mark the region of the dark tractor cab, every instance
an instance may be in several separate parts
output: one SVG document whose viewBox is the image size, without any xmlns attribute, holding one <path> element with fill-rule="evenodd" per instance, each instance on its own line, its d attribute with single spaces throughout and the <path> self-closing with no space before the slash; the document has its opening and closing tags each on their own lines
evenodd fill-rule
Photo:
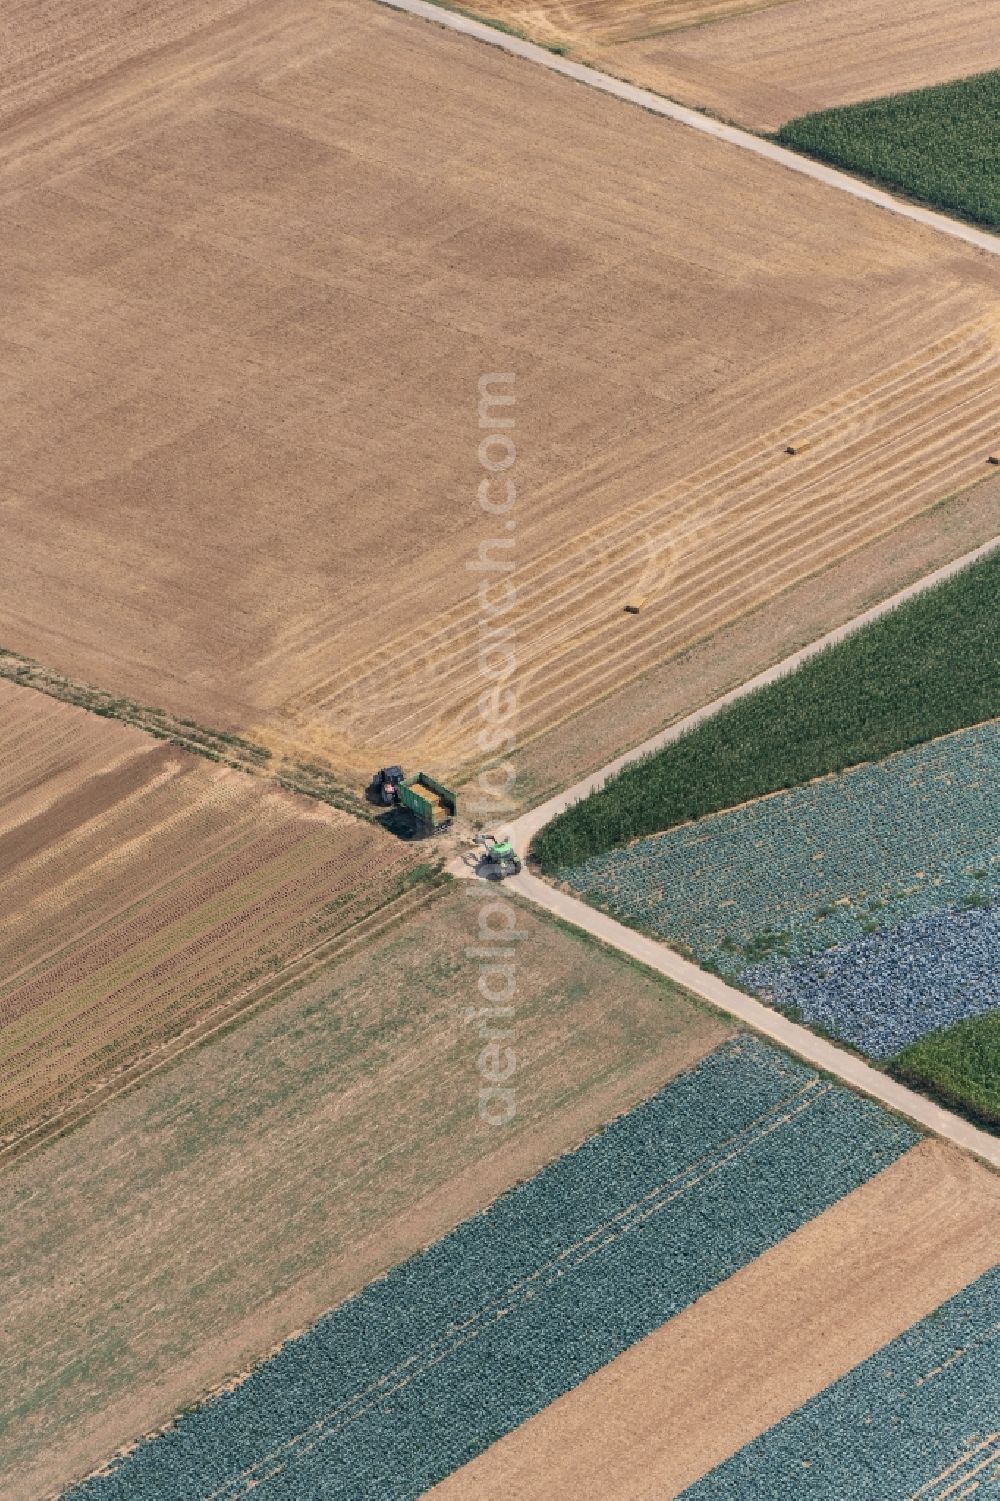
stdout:
<svg viewBox="0 0 1000 1501">
<path fill-rule="evenodd" d="M 375 773 L 371 785 L 371 790 L 376 800 L 387 806 L 391 806 L 399 803 L 399 785 L 403 780 L 404 775 L 403 770 L 398 764 L 382 768 Z"/>
</svg>

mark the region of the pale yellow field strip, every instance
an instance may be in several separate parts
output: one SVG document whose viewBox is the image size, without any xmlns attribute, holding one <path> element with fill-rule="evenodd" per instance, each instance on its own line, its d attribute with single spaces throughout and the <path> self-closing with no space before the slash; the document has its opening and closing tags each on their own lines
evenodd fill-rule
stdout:
<svg viewBox="0 0 1000 1501">
<path fill-rule="evenodd" d="M 1000 1246 L 1000 1179 L 940 1143 L 925 1141 L 883 1173 L 827 1210 L 432 1490 L 435 1501 L 666 1501 L 908 1328 L 995 1264 Z"/>
</svg>

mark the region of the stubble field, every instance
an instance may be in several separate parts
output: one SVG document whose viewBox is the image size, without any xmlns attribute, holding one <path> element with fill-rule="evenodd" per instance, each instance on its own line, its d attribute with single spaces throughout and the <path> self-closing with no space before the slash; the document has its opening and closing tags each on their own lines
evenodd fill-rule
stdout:
<svg viewBox="0 0 1000 1501">
<path fill-rule="evenodd" d="M 793 0 L 784 4 L 708 27 L 643 39 L 606 51 L 605 65 L 641 84 L 754 129 L 773 130 L 788 120 L 811 111 L 942 83 L 1000 66 L 1000 27 L 990 0 L 890 0 Z"/>
<path fill-rule="evenodd" d="M 731 1025 L 664 983 L 520 906 L 514 1030 L 516 1114 L 501 1131 L 479 1118 L 478 1025 L 480 962 L 475 955 L 480 897 L 466 883 L 305 982 L 289 985 L 273 1002 L 111 1102 L 72 1133 L 12 1165 L 0 1178 L 0 1278 L 5 1290 L 4 1337 L 0 1351 L 0 1499 L 48 1496 L 259 1360 L 280 1342 L 632 1106 L 729 1037 Z"/>
<path fill-rule="evenodd" d="M 516 375 L 519 732 L 524 741 L 916 516 L 985 473 L 1000 351 L 994 269 L 975 255 L 785 173 L 421 23 L 344 1 L 321 12 L 300 3 L 267 20 L 242 14 L 133 63 L 55 107 L 24 115 L 0 137 L 0 192 L 5 210 L 3 351 L 14 389 L 4 411 L 1 644 L 74 676 L 359 776 L 381 759 L 402 758 L 449 774 L 478 760 L 478 578 L 465 569 L 498 528 L 477 506 L 477 381 L 488 370 Z M 648 600 L 640 617 L 622 614 L 632 593 Z M 810 451 L 789 459 L 783 447 L 805 436 Z"/>
<path fill-rule="evenodd" d="M 390 836 L 320 804 L 293 797 L 260 780 L 206 762 L 135 731 L 0 681 L 0 972 L 0 1162 L 45 1132 L 71 1121 L 203 1031 L 330 958 L 350 935 L 368 931 L 380 908 L 420 900 L 424 889 L 416 855 Z"/>
</svg>

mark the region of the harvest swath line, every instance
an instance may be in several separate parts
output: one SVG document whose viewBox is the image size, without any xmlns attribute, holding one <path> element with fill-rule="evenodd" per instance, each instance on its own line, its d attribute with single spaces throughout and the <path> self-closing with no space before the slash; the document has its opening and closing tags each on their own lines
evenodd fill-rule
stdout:
<svg viewBox="0 0 1000 1501">
<path fill-rule="evenodd" d="M 807 576 L 893 528 L 951 490 L 974 483 L 993 439 L 1000 356 L 995 318 L 963 327 L 837 399 L 829 400 L 517 569 L 518 604 L 512 616 L 518 632 L 520 741 L 526 744 L 591 703 Z M 326 724 L 341 738 L 345 726 L 354 745 L 390 740 L 406 756 L 452 767 L 468 760 L 478 721 L 479 684 L 475 669 L 480 623 L 476 600 L 464 600 L 419 632 L 420 648 L 402 663 L 386 648 L 286 701 L 279 712 L 296 736 Z M 622 622 L 622 606 L 631 593 L 644 593 L 648 603 L 640 621 Z M 808 439 L 808 451 L 793 459 L 783 452 L 791 438 Z M 321 648 L 303 654 L 320 665 Z"/>
<path fill-rule="evenodd" d="M 308 873 L 310 881 L 296 907 L 290 904 L 287 881 L 273 889 L 274 866 L 263 865 L 247 879 L 240 873 L 225 883 L 233 899 L 215 898 L 216 911 L 198 937 L 185 941 L 183 930 L 191 925 L 193 912 L 204 920 L 205 907 L 179 898 L 167 908 L 164 925 L 147 935 L 146 924 L 137 919 L 117 937 L 121 979 L 108 991 L 108 959 L 68 991 L 57 972 L 40 976 L 41 998 L 29 989 L 16 1010 L 4 1002 L 6 1029 L 20 1020 L 18 1044 L 11 1049 L 9 1039 L 0 1033 L 4 1062 L 4 1082 L 0 1092 L 0 1110 L 9 1111 L 11 1120 L 29 1119 L 44 1099 L 80 1088 L 108 1067 L 108 1053 L 120 1054 L 142 1038 L 154 1044 L 162 1034 L 182 1029 L 189 1018 L 204 1007 L 203 983 L 208 987 L 226 962 L 238 957 L 245 950 L 248 920 L 256 919 L 254 938 L 285 935 L 295 918 L 304 919 L 314 908 L 317 888 L 367 892 L 383 863 L 364 849 L 351 851 L 354 860 L 331 858 L 316 866 L 305 848 L 311 840 L 299 838 L 283 857 L 287 875 Z M 339 932 L 345 932 L 370 905 L 363 897 L 354 896 L 343 912 Z M 202 966 L 192 972 L 190 959 L 204 953 Z M 24 1081 L 44 1075 L 34 1088 L 24 1091 Z M 81 1068 L 81 1050 L 91 1058 L 90 1069 Z M 136 984 L 141 985 L 142 1003 L 135 1006 Z M 144 939 L 136 948 L 131 942 L 133 931 Z M 94 1040 L 106 1039 L 97 1054 L 93 1051 Z M 175 962 L 179 953 L 185 962 L 179 974 Z M 269 925 L 263 921 L 269 911 L 274 913 Z"/>
<path fill-rule="evenodd" d="M 593 541 L 593 562 L 600 563 L 613 538 L 630 539 L 633 523 L 657 512 L 659 502 L 676 496 L 692 502 L 711 490 L 713 481 L 730 481 L 750 465 L 758 466 L 746 476 L 763 478 L 789 436 L 814 436 L 821 430 L 827 440 L 857 430 L 867 435 L 875 424 L 877 412 L 891 408 L 897 394 L 905 397 L 913 385 L 924 386 L 936 374 L 950 375 L 974 367 L 977 359 L 988 360 L 995 353 L 994 320 L 975 321 L 935 340 L 926 348 L 852 388 L 848 393 L 828 400 L 703 467 L 697 473 L 624 508 L 609 521 L 593 525 L 519 570 L 519 577 L 558 581 L 583 543 Z M 284 638 L 281 650 L 272 657 L 274 667 L 293 651 L 300 662 L 322 664 L 327 650 L 323 641 L 343 623 L 339 614 L 326 617 L 319 631 L 313 623 Z M 302 713 L 320 704 L 331 688 L 353 678 L 349 667 L 284 701 L 283 712 L 290 714 Z M 610 454 L 591 465 L 587 472 L 593 486 L 605 484 L 620 474 L 619 456 Z M 577 487 L 579 477 L 574 473 L 548 490 L 549 500 Z M 430 640 L 434 650 L 447 643 L 447 626 L 440 626 Z M 389 666 L 395 659 L 386 651 L 373 658 Z M 461 607 L 456 606 L 439 619 L 461 618 Z M 430 663 L 434 653 L 425 649 L 423 659 Z"/>
<path fill-rule="evenodd" d="M 205 1017 L 201 1022 L 191 1023 L 167 1042 L 153 1043 L 154 1050 L 127 1067 L 116 1079 L 98 1087 L 82 1101 L 75 1102 L 18 1136 L 16 1140 L 0 1149 L 0 1168 L 80 1124 L 110 1101 L 178 1060 L 184 1053 L 225 1031 L 259 1006 L 279 997 L 291 985 L 302 985 L 334 959 L 428 905 L 447 889 L 441 878 L 410 889 L 348 929 L 300 953 L 280 971 Z"/>
<path fill-rule="evenodd" d="M 810 1077 L 734 1136 L 644 1194 L 510 1286 L 492 1302 L 413 1353 L 392 1370 L 274 1448 L 220 1486 L 201 1497 L 199 1501 L 231 1501 L 248 1494 L 271 1475 L 280 1474 L 280 1468 L 268 1468 L 293 1451 L 309 1452 L 339 1433 L 434 1366 L 502 1320 L 520 1302 L 527 1302 L 540 1290 L 566 1276 L 606 1246 L 640 1228 L 645 1221 L 741 1157 L 771 1134 L 793 1124 L 834 1088 L 831 1082 Z"/>
<path fill-rule="evenodd" d="M 94 1104 L 215 1025 L 291 982 L 379 922 L 379 912 L 408 910 L 442 879 L 438 870 L 371 824 L 203 762 L 109 719 L 0 682 L 0 907 L 6 911 L 0 947 L 0 1162 L 90 1111 Z"/>
</svg>

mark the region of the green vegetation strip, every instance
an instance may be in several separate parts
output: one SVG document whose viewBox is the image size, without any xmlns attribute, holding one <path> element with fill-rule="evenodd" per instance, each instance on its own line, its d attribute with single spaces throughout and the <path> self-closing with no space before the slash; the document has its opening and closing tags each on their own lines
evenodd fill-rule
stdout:
<svg viewBox="0 0 1000 1501">
<path fill-rule="evenodd" d="M 1000 228 L 1000 70 L 956 82 L 807 115 L 784 125 L 775 138 L 782 144 L 864 176 L 928 204 L 989 227 Z"/>
<path fill-rule="evenodd" d="M 906 1083 L 918 1086 L 942 1101 L 995 1126 L 1000 1126 L 1000 1013 L 994 1012 L 983 1016 L 962 1021 L 920 1039 L 904 1050 L 892 1064 L 892 1072 Z"/>
<path fill-rule="evenodd" d="M 1000 715 L 1000 550 L 934 588 L 919 595 L 804 664 L 795 672 L 741 699 L 655 754 L 629 765 L 597 793 L 565 810 L 536 836 L 532 851 L 547 872 L 565 869 L 629 841 L 862 762 L 876 760 L 935 737 Z"/>
</svg>

